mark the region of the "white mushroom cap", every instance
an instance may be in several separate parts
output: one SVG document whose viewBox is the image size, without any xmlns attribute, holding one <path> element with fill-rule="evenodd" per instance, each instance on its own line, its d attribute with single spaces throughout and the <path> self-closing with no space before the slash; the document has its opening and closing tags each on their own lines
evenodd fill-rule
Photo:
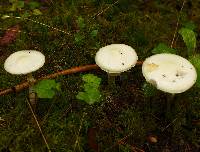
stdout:
<svg viewBox="0 0 200 152">
<path fill-rule="evenodd" d="M 109 73 L 120 73 L 128 70 L 135 66 L 136 63 L 138 59 L 138 57 L 134 49 L 131 47 L 127 45 L 123 44 L 112 44 L 101 48 L 99 50 L 96 54 L 95 59 L 97 65 L 103 70 Z"/>
<path fill-rule="evenodd" d="M 197 77 L 197 75 L 196 71 L 194 67 L 189 61 L 182 57 L 177 55 L 164 53 L 162 54 L 157 54 L 150 57 L 145 60 L 142 66 L 142 72 L 147 82 L 152 83 L 156 88 L 165 92 L 172 93 L 172 94 L 177 93 L 181 93 L 187 90 L 193 86 L 196 81 Z"/>
<path fill-rule="evenodd" d="M 23 51 L 18 51 L 10 55 L 6 60 L 4 64 L 4 67 L 6 71 L 12 74 L 25 74 L 30 73 L 37 70 L 41 67 L 42 67 L 45 62 L 45 56 L 40 52 L 33 50 L 21 50 Z"/>
</svg>

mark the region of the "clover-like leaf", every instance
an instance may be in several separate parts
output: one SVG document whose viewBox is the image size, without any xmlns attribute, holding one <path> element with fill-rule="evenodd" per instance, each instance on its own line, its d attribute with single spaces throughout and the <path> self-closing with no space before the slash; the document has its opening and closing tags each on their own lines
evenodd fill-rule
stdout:
<svg viewBox="0 0 200 152">
<path fill-rule="evenodd" d="M 17 8 L 24 8 L 24 3 L 25 5 L 24 1 L 16 1 L 17 4 Z"/>
<path fill-rule="evenodd" d="M 163 43 L 159 43 L 158 46 L 155 47 L 152 51 L 153 54 L 167 53 L 169 53 L 176 54 L 176 50 L 167 46 L 167 45 Z"/>
<path fill-rule="evenodd" d="M 98 30 L 92 30 L 90 33 L 90 34 L 92 37 L 96 37 L 98 33 Z"/>
<path fill-rule="evenodd" d="M 190 21 L 183 23 L 183 27 L 193 30 L 197 29 L 196 28 L 196 26 L 193 21 Z"/>
<path fill-rule="evenodd" d="M 54 94 L 55 95 L 57 89 L 59 92 L 60 88 L 60 84 L 56 82 L 54 81 L 56 80 L 43 80 L 39 82 L 34 86 L 33 87 L 33 88 L 37 94 L 39 98 L 53 98 Z"/>
<path fill-rule="evenodd" d="M 78 27 L 81 29 L 82 29 L 86 26 L 84 22 L 84 17 L 83 19 L 80 15 L 77 20 Z"/>
<path fill-rule="evenodd" d="M 42 15 L 42 12 L 38 9 L 34 9 L 33 12 L 34 15 Z"/>
<path fill-rule="evenodd" d="M 193 30 L 192 30 L 188 28 L 181 28 L 178 32 L 182 37 L 186 45 L 188 50 L 188 54 L 190 55 L 194 54 L 194 51 L 196 47 L 196 36 Z"/>
<path fill-rule="evenodd" d="M 94 86 L 99 86 L 101 82 L 101 78 L 97 78 L 99 77 L 92 75 L 94 74 L 87 74 L 82 76 L 83 81 L 89 84 L 92 84 Z"/>
<path fill-rule="evenodd" d="M 101 97 L 101 94 L 99 90 L 99 86 L 101 82 L 101 78 L 99 78 L 96 76 L 92 74 L 86 74 L 82 76 L 82 79 L 84 82 L 83 86 L 84 92 L 79 92 L 77 96 L 76 97 L 77 99 L 82 100 L 89 104 L 94 104 L 94 103 L 99 101 Z"/>
<path fill-rule="evenodd" d="M 40 7 L 40 3 L 38 2 L 32 1 L 28 3 L 30 9 L 35 9 Z"/>
<path fill-rule="evenodd" d="M 77 96 L 76 95 L 77 99 L 82 100 L 89 104 L 94 104 L 94 103 L 99 101 L 101 96 L 100 91 L 96 89 L 94 89 L 90 88 L 92 89 L 85 91 L 87 92 L 79 92 Z"/>
</svg>

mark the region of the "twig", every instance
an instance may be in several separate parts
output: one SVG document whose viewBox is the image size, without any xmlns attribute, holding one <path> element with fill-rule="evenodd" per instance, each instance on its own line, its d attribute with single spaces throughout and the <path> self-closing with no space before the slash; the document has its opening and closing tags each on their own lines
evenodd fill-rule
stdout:
<svg viewBox="0 0 200 152">
<path fill-rule="evenodd" d="M 96 14 L 93 16 L 92 15 L 92 19 L 94 19 L 98 16 L 102 14 L 108 10 L 108 9 L 112 7 L 116 4 L 119 3 L 119 0 L 116 1 L 112 4 L 104 9 L 100 12 Z"/>
<path fill-rule="evenodd" d="M 88 65 L 84 66 L 76 67 L 69 69 L 65 70 L 54 73 L 40 78 L 39 79 L 34 81 L 35 84 L 38 81 L 45 79 L 51 79 L 61 75 L 65 75 L 79 72 L 82 72 L 94 69 L 98 69 L 98 66 L 96 65 Z M 12 92 L 18 92 L 28 87 L 29 87 L 29 83 L 28 82 L 24 82 L 22 83 L 21 83 L 11 88 L 3 90 L 0 92 L 0 96 L 8 94 Z"/>
<path fill-rule="evenodd" d="M 76 67 L 74 67 L 70 69 L 65 70 L 54 73 L 43 77 L 39 78 L 33 82 L 35 83 L 41 80 L 46 79 L 52 79 L 62 75 L 66 75 L 75 73 L 88 71 L 96 69 L 99 69 L 99 67 L 95 64 L 91 65 L 88 65 Z M 0 96 L 2 96 L 13 92 L 17 92 L 21 91 L 26 88 L 29 87 L 29 83 L 28 82 L 24 82 L 19 84 L 15 86 L 14 86 L 11 88 L 5 89 L 1 91 L 0 92 Z M 141 65 L 143 62 L 138 60 L 137 65 Z"/>
<path fill-rule="evenodd" d="M 74 152 L 76 150 L 76 146 L 77 146 L 79 140 L 79 136 L 83 125 L 83 121 L 84 119 L 87 114 L 87 113 L 84 112 L 80 123 L 79 129 L 77 134 L 75 143 L 74 148 Z"/>
<path fill-rule="evenodd" d="M 51 152 L 50 148 L 46 139 L 41 128 L 36 116 L 30 103 L 29 100 L 26 100 L 30 109 L 32 114 L 34 118 L 38 128 L 40 132 L 45 143 L 48 150 L 48 152 Z"/>
<path fill-rule="evenodd" d="M 137 146 L 130 145 L 130 149 L 134 152 L 145 152 L 145 151 L 141 149 L 136 147 Z M 126 145 L 127 143 L 123 141 L 122 140 L 120 144 L 119 142 L 119 145 Z"/>
<path fill-rule="evenodd" d="M 180 19 L 179 16 L 176 24 L 176 26 L 175 31 L 173 35 L 173 39 L 172 39 L 170 47 L 173 48 L 173 47 L 177 33 L 178 28 Z M 181 8 L 179 12 L 179 15 L 181 13 L 185 3 L 185 0 L 184 0 L 182 4 Z"/>
<path fill-rule="evenodd" d="M 124 141 L 134 133 L 130 133 L 130 134 L 117 141 L 116 143 L 104 151 L 110 151 L 110 149 L 118 145 L 123 145 L 128 144 Z M 145 152 L 145 151 L 141 149 L 136 147 L 137 146 L 130 145 L 130 149 L 134 152 Z"/>
<path fill-rule="evenodd" d="M 161 132 L 165 131 L 168 127 L 172 125 L 178 118 L 176 118 L 164 128 L 161 130 Z"/>
</svg>

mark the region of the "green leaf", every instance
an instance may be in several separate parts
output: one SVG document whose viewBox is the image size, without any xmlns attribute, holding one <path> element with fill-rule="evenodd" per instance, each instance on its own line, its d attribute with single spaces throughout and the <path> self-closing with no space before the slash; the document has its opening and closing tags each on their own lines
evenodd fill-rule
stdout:
<svg viewBox="0 0 200 152">
<path fill-rule="evenodd" d="M 99 86 L 101 82 L 101 79 L 96 76 L 92 74 L 86 74 L 82 76 L 82 78 L 84 82 L 83 86 L 84 90 L 84 92 L 79 92 L 77 96 L 76 97 L 77 99 L 82 100 L 89 104 L 94 104 L 94 103 L 99 101 L 101 96 L 101 94 L 99 90 Z"/>
<path fill-rule="evenodd" d="M 42 15 L 42 12 L 38 9 L 34 9 L 33 12 L 34 15 Z"/>
<path fill-rule="evenodd" d="M 35 9 L 40 7 L 40 3 L 36 2 L 29 2 L 28 4 L 30 9 Z"/>
<path fill-rule="evenodd" d="M 17 3 L 13 3 L 11 7 L 10 9 L 9 7 L 9 11 L 16 11 L 17 7 Z"/>
<path fill-rule="evenodd" d="M 183 27 L 187 28 L 188 29 L 193 30 L 197 27 L 196 26 L 193 21 L 191 21 L 183 23 Z"/>
<path fill-rule="evenodd" d="M 101 82 L 101 78 L 99 78 L 96 76 L 92 74 L 86 74 L 82 76 L 83 81 L 87 83 L 88 85 L 88 83 L 95 87 L 99 87 L 99 86 Z"/>
<path fill-rule="evenodd" d="M 81 33 L 76 33 L 74 36 L 75 43 L 78 45 L 82 45 L 84 42 L 84 37 L 85 39 L 84 35 L 79 34 Z"/>
<path fill-rule="evenodd" d="M 91 105 L 91 104 L 95 104 L 94 103 L 99 101 L 101 96 L 100 92 L 98 91 L 100 90 L 93 89 L 89 89 L 91 90 L 87 90 L 87 92 L 79 92 L 77 96 L 76 95 L 77 99 L 82 100 Z"/>
<path fill-rule="evenodd" d="M 96 37 L 98 32 L 98 30 L 94 30 L 93 31 L 92 30 L 90 34 L 92 37 Z"/>
<path fill-rule="evenodd" d="M 9 0 L 10 3 L 14 3 L 18 0 Z"/>
<path fill-rule="evenodd" d="M 196 55 L 194 55 L 189 57 L 189 61 L 193 64 L 197 72 L 197 75 L 196 86 L 200 88 L 200 54 Z"/>
<path fill-rule="evenodd" d="M 25 18 L 29 17 L 30 15 L 28 11 L 25 11 L 21 16 L 22 19 Z"/>
<path fill-rule="evenodd" d="M 152 51 L 153 54 L 167 53 L 169 53 L 176 54 L 176 50 L 167 46 L 167 45 L 163 43 L 159 43 L 157 47 L 155 47 Z"/>
<path fill-rule="evenodd" d="M 24 1 L 17 1 L 17 8 L 24 8 Z"/>
<path fill-rule="evenodd" d="M 55 80 L 43 80 L 41 81 L 34 86 L 33 87 L 33 88 L 37 94 L 39 98 L 53 98 L 54 94 L 55 96 L 56 90 L 60 91 L 60 84 L 55 82 Z"/>
<path fill-rule="evenodd" d="M 190 55 L 194 54 L 194 51 L 196 47 L 196 36 L 193 30 L 186 28 L 181 28 L 178 32 L 182 37 L 186 45 L 188 50 L 188 54 Z"/>
<path fill-rule="evenodd" d="M 83 29 L 85 26 L 84 20 L 80 15 L 77 20 L 78 27 L 81 29 Z"/>
<path fill-rule="evenodd" d="M 149 83 L 145 82 L 142 87 L 143 92 L 145 97 L 151 97 L 156 95 L 157 90 L 154 86 Z"/>
</svg>

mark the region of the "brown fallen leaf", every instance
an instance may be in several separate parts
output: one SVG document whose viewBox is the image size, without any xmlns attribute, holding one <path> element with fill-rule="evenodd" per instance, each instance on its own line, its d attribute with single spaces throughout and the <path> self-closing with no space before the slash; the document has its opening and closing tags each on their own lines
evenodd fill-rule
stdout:
<svg viewBox="0 0 200 152">
<path fill-rule="evenodd" d="M 3 36 L 3 37 L 0 38 L 0 46 L 6 46 L 10 44 L 14 41 L 16 40 L 17 35 L 20 31 L 20 26 L 19 25 L 15 25 L 15 26 L 8 28 Z"/>
</svg>

